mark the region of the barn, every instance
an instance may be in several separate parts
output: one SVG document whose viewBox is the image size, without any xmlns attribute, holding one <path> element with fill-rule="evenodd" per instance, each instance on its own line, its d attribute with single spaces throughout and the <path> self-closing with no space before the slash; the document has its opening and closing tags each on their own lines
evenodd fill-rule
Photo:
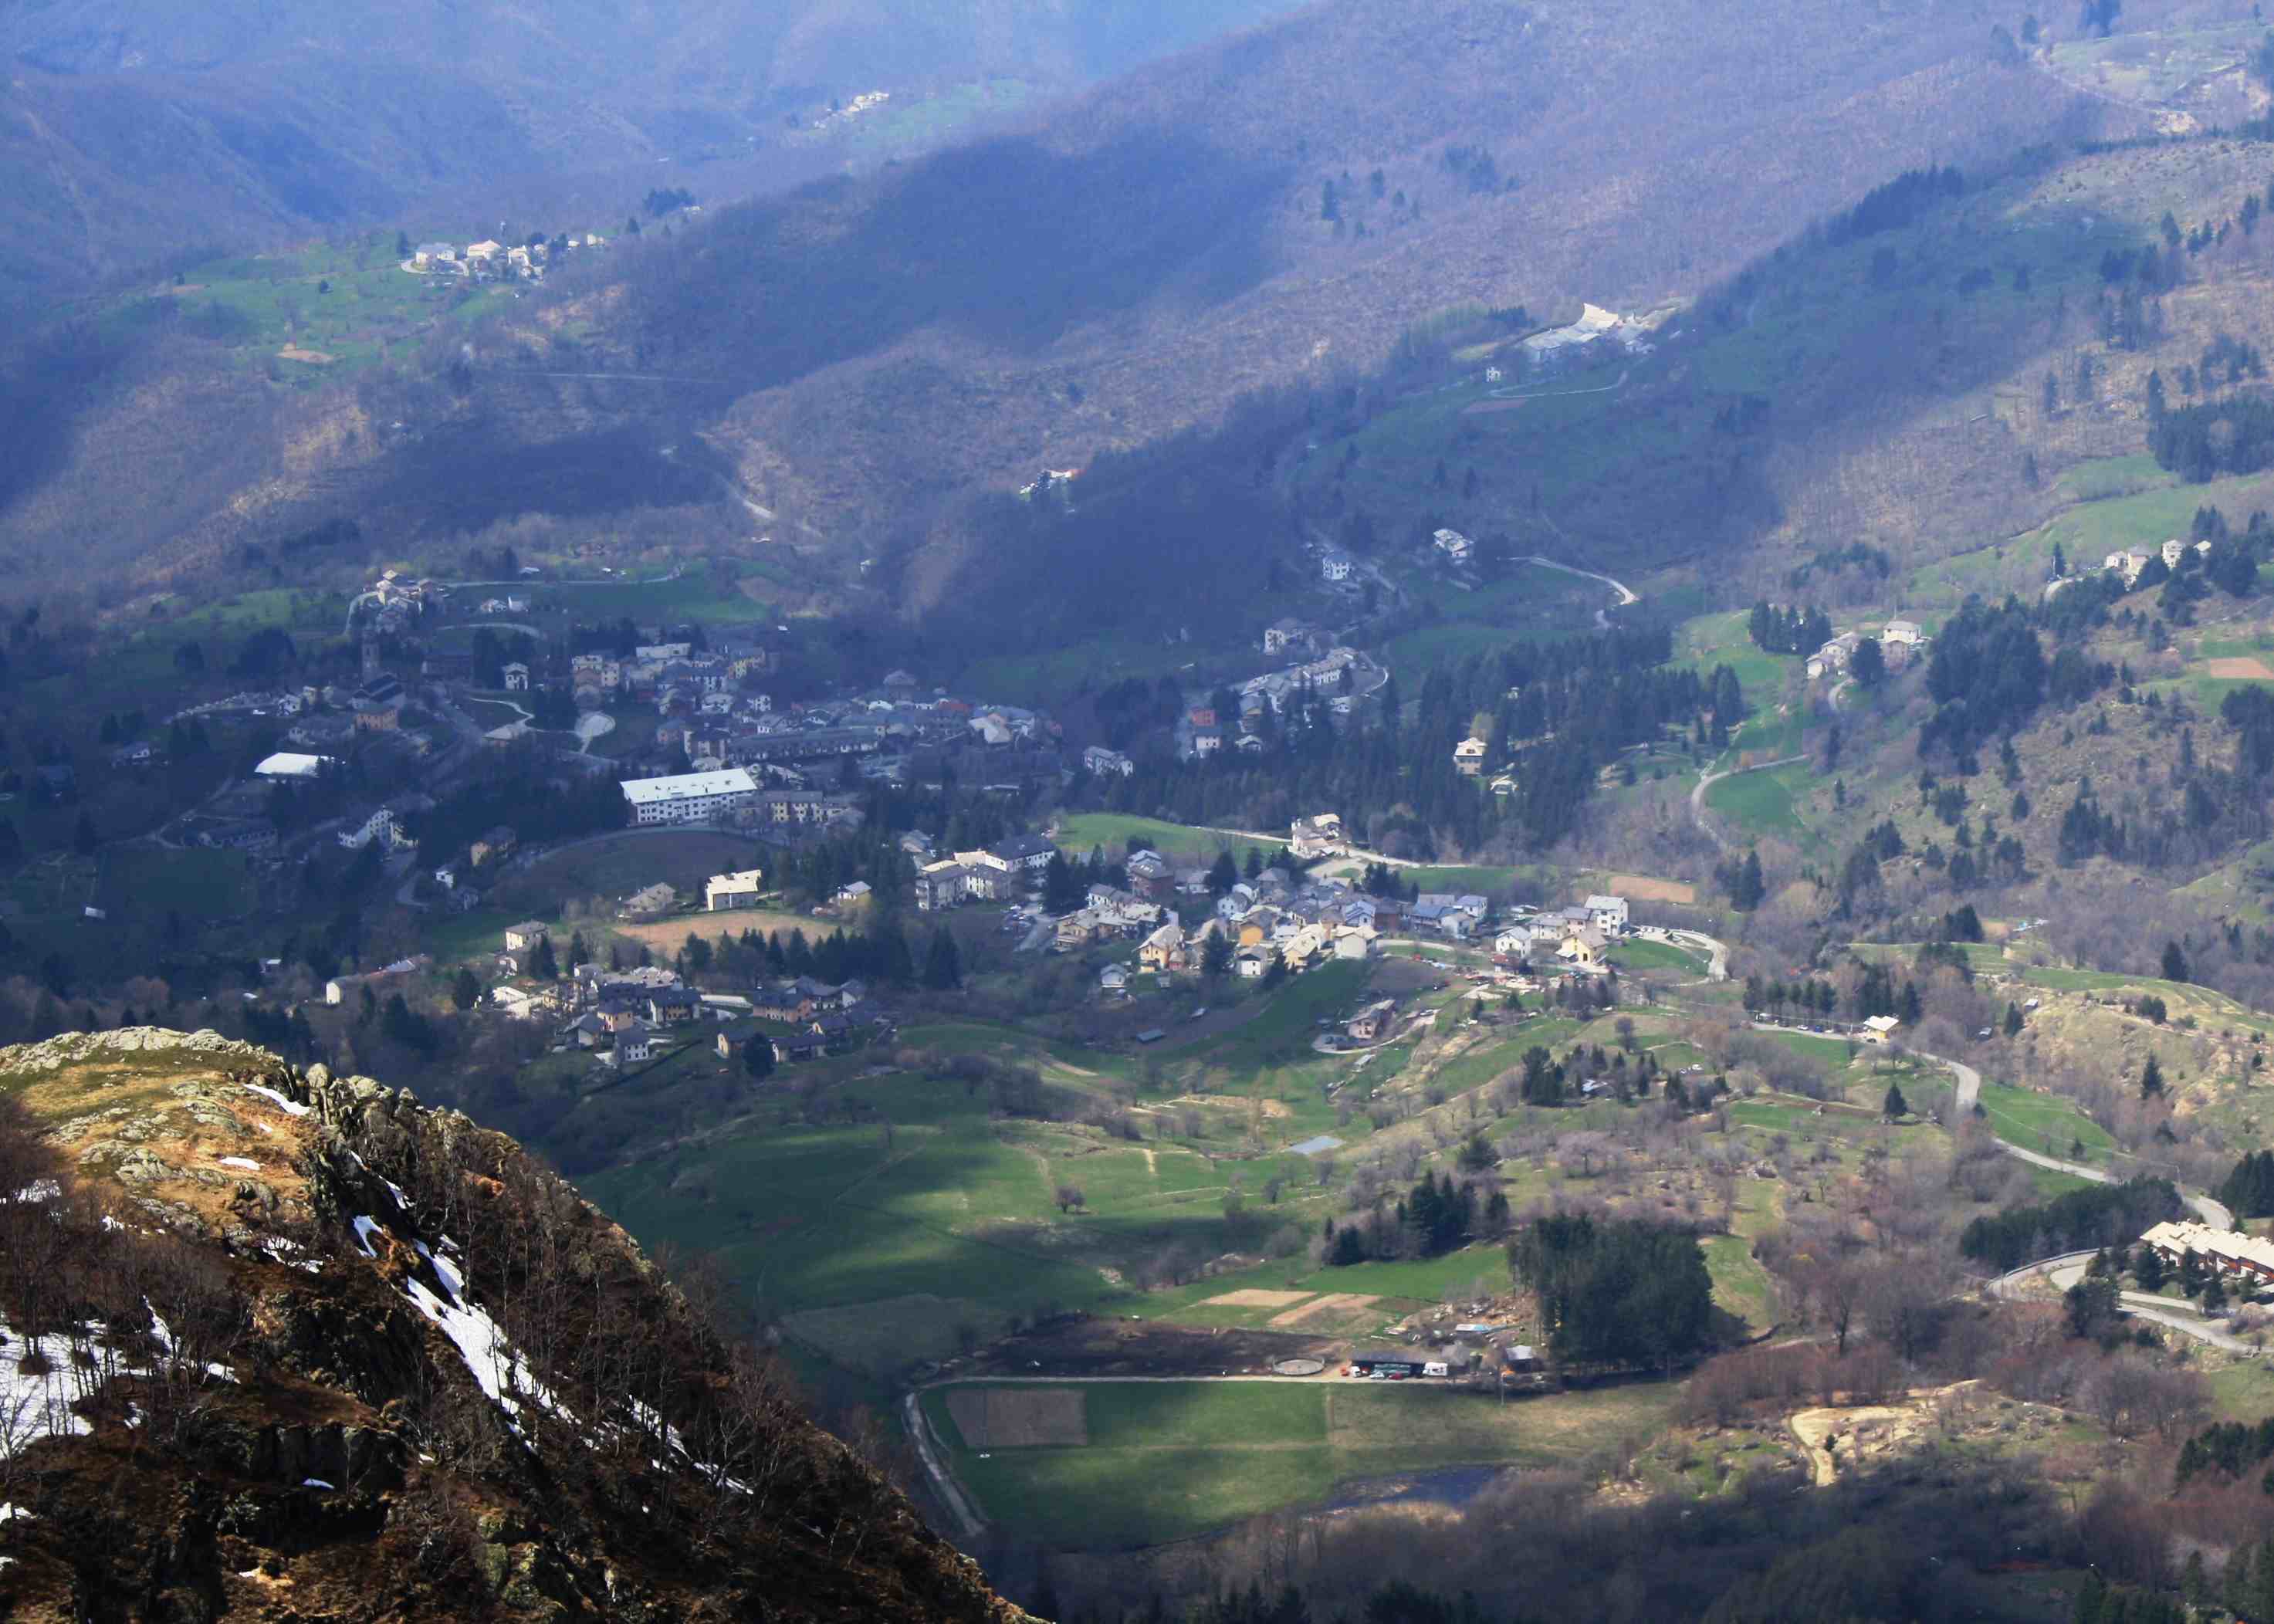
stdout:
<svg viewBox="0 0 2274 1624">
<path fill-rule="evenodd" d="M 1379 1373 L 1386 1377 L 1402 1377 L 1419 1378 L 1425 1373 L 1427 1361 L 1419 1354 L 1405 1350 L 1359 1351 L 1352 1356 L 1349 1371 L 1352 1375 L 1364 1377 Z"/>
</svg>

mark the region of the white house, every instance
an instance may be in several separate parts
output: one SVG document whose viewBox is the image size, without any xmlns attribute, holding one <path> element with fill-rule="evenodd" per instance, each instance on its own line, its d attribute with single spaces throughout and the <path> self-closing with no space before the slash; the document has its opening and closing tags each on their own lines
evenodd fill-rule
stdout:
<svg viewBox="0 0 2274 1624">
<path fill-rule="evenodd" d="M 2186 545 L 2177 538 L 2167 538 L 2161 545 L 2161 558 L 2167 568 L 2176 569 L 2186 550 Z"/>
<path fill-rule="evenodd" d="M 1457 530 L 1442 527 L 1434 533 L 1433 545 L 1437 550 L 1445 553 L 1449 560 L 1457 564 L 1468 562 L 1474 548 L 1471 539 Z"/>
<path fill-rule="evenodd" d="M 764 872 L 755 868 L 748 870 L 735 871 L 709 876 L 704 885 L 704 909 L 713 912 L 757 906 Z"/>
<path fill-rule="evenodd" d="M 530 951 L 549 936 L 549 927 L 540 921 L 530 921 L 508 927 L 504 933 L 504 944 L 507 951 L 516 953 Z"/>
<path fill-rule="evenodd" d="M 1354 563 L 1350 555 L 1337 549 L 1329 548 L 1321 555 L 1321 567 L 1323 578 L 1329 583 L 1341 583 L 1350 579 L 1354 570 Z"/>
<path fill-rule="evenodd" d="M 1629 907 L 1626 898 L 1615 895 L 1596 894 L 1588 896 L 1583 905 L 1591 922 L 1608 936 L 1615 936 L 1626 930 L 1629 921 Z"/>
<path fill-rule="evenodd" d="M 528 691 L 530 685 L 530 669 L 525 664 L 519 662 L 509 662 L 503 666 L 503 687 L 506 691 Z"/>
<path fill-rule="evenodd" d="M 1085 749 L 1083 756 L 1084 767 L 1095 774 L 1112 774 L 1126 778 L 1134 772 L 1134 761 L 1129 756 L 1103 746 L 1091 746 Z"/>
<path fill-rule="evenodd" d="M 1881 635 L 1882 643 L 1900 643 L 1916 645 L 1924 641 L 1921 628 L 1914 622 L 1901 619 L 1888 621 Z"/>
</svg>

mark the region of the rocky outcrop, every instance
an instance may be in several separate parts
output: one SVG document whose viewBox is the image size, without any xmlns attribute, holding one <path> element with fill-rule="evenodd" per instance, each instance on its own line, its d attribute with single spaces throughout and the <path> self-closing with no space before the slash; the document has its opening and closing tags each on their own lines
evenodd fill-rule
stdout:
<svg viewBox="0 0 2274 1624">
<path fill-rule="evenodd" d="M 47 1390 L 49 1427 L 27 1441 L 0 1435 L 0 1500 L 21 1509 L 0 1525 L 0 1618 L 39 1620 L 1015 1620 L 1024 1619 L 869 1469 L 794 1411 L 755 1357 L 719 1340 L 606 1217 L 504 1138 L 370 1078 L 305 1071 L 215 1034 L 139 1030 L 64 1036 L 0 1053 L 0 1079 L 19 1079 L 55 1177 L 34 1180 L 31 1202 L 0 1203 L 0 1327 L 37 1348 L 76 1350 Z M 34 1237 L 50 1260 L 38 1275 L 11 1269 L 9 1237 Z M 0 1138 L 19 1167 L 32 1137 L 0 1109 Z"/>
</svg>

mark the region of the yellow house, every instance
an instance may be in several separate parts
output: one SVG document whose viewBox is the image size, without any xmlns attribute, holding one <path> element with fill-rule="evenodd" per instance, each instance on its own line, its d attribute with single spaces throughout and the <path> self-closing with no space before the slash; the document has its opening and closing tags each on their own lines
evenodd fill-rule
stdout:
<svg viewBox="0 0 2274 1624">
<path fill-rule="evenodd" d="M 1599 968 L 1603 964 L 1607 944 L 1602 933 L 1591 924 L 1577 928 L 1568 932 L 1558 955 L 1571 960 L 1575 966 L 1586 969 Z"/>
<path fill-rule="evenodd" d="M 1147 938 L 1141 947 L 1139 957 L 1141 966 L 1147 971 L 1162 972 L 1181 967 L 1185 960 L 1185 936 L 1181 926 L 1173 922 L 1162 927 Z"/>
</svg>

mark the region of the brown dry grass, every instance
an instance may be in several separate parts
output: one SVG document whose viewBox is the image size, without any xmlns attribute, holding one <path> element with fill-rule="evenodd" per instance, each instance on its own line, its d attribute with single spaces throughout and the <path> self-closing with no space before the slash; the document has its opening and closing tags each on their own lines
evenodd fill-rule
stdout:
<svg viewBox="0 0 2274 1624">
<path fill-rule="evenodd" d="M 1378 1296 L 1340 1293 L 1322 1295 L 1315 1301 L 1276 1315 L 1268 1322 L 1274 1328 L 1305 1325 L 1327 1316 L 1340 1320 L 1360 1315 L 1381 1301 Z"/>
<path fill-rule="evenodd" d="M 762 936 L 779 932 L 786 937 L 791 930 L 803 930 L 809 939 L 823 936 L 842 925 L 856 923 L 852 918 L 820 919 L 773 910 L 743 909 L 678 916 L 650 923 L 613 922 L 605 928 L 615 936 L 647 946 L 663 955 L 679 951 L 690 933 L 714 943 L 721 935 L 737 937 L 746 929 L 755 929 Z"/>
<path fill-rule="evenodd" d="M 1690 883 L 1630 874 L 1615 874 L 1608 876 L 1607 883 L 1609 891 L 1635 899 L 1663 901 L 1690 906 L 1696 903 L 1696 888 Z"/>
<path fill-rule="evenodd" d="M 2255 657 L 2218 657 L 2204 662 L 2204 668 L 2209 677 L 2218 678 L 2274 680 L 2274 672 L 2262 660 Z"/>
<path fill-rule="evenodd" d="M 1205 1300 L 1204 1305 L 1283 1309 L 1302 1302 L 1314 1294 L 1298 1290 L 1275 1290 L 1261 1289 L 1242 1289 Z"/>
<path fill-rule="evenodd" d="M 1028 1388 L 962 1387 L 951 1391 L 946 1398 L 950 1414 L 968 1446 L 977 1448 L 1085 1445 L 1088 1442 L 1082 1393 L 1074 1387 Z"/>
</svg>

